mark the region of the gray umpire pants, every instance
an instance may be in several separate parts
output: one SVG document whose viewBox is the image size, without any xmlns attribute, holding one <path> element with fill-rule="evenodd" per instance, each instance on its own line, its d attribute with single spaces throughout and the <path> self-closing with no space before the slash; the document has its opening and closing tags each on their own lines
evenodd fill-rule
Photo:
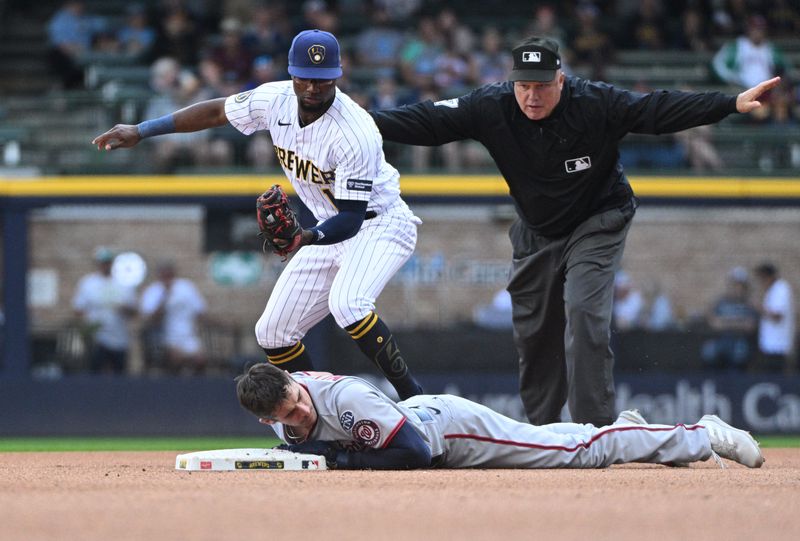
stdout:
<svg viewBox="0 0 800 541">
<path fill-rule="evenodd" d="M 541 425 L 560 421 L 561 409 L 567 402 L 573 422 L 603 426 L 611 424 L 615 414 L 613 372 L 613 354 L 609 346 L 613 301 L 614 278 L 622 257 L 626 238 L 636 205 L 632 202 L 621 209 L 612 209 L 588 218 L 569 235 L 559 238 L 547 238 L 535 233 L 519 220 L 512 225 L 509 235 L 513 246 L 514 258 L 508 290 L 511 294 L 515 344 L 520 357 L 520 391 L 526 414 L 531 423 Z"/>
</svg>

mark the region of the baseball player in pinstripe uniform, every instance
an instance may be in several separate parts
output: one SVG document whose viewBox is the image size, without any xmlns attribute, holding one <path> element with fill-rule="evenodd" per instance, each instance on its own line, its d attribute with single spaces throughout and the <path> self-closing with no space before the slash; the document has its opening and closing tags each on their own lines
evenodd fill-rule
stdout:
<svg viewBox="0 0 800 541">
<path fill-rule="evenodd" d="M 764 461 L 757 442 L 746 432 L 730 426 L 714 415 L 706 415 L 692 425 L 649 425 L 635 409 L 622 412 L 614 424 L 604 427 L 573 423 L 557 423 L 540 426 L 515 421 L 474 402 L 453 395 L 418 395 L 397 403 L 390 400 L 378 389 L 360 378 L 319 372 L 299 372 L 290 374 L 270 364 L 262 363 L 253 366 L 237 379 L 237 395 L 242 406 L 274 429 L 289 450 L 324 456 L 329 467 L 344 469 L 400 469 L 434 467 L 453 468 L 594 468 L 630 462 L 643 462 L 661 464 L 686 463 L 722 457 L 753 468 L 759 468 Z"/>
<path fill-rule="evenodd" d="M 118 125 L 92 141 L 98 148 L 108 150 L 133 146 L 145 137 L 176 132 L 196 131 L 230 123 L 247 136 L 260 130 L 269 130 L 278 159 L 297 194 L 318 220 L 317 226 L 302 231 L 297 244 L 298 250 L 279 277 L 256 328 L 256 335 L 270 362 L 292 371 L 313 369 L 312 359 L 301 341 L 309 329 L 330 313 L 351 336 L 365 355 L 373 360 L 393 385 L 402 399 L 421 393 L 421 387 L 411 375 L 385 322 L 374 312 L 375 301 L 393 274 L 407 261 L 416 246 L 417 226 L 421 222 L 400 197 L 399 172 L 385 161 L 381 137 L 369 114 L 336 88 L 336 81 L 342 74 L 338 42 L 331 33 L 309 29 L 296 35 L 289 52 L 289 72 L 293 80 L 268 83 L 238 95 L 201 102 L 167 116 L 135 125 Z"/>
</svg>

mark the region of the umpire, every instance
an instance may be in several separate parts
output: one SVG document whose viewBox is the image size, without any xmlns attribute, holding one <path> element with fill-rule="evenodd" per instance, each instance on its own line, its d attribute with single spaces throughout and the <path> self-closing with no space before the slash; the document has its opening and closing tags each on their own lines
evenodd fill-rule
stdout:
<svg viewBox="0 0 800 541">
<path fill-rule="evenodd" d="M 761 106 L 757 97 L 780 82 L 777 77 L 733 97 L 722 94 L 663 91 L 637 93 L 563 74 L 557 43 L 549 39 L 533 37 L 513 49 L 514 66 L 508 82 L 485 85 L 459 98 L 434 102 L 428 101 L 372 114 L 385 140 L 424 146 L 438 145 L 471 138 L 486 146 L 509 187 L 518 216 L 509 233 L 513 248 L 513 265 L 508 286 L 513 306 L 514 339 L 520 358 L 520 391 L 529 421 L 538 425 L 559 421 L 562 408 L 567 400 L 573 421 L 601 426 L 612 424 L 614 414 L 613 354 L 609 346 L 614 276 L 619 267 L 636 200 L 619 161 L 618 142 L 629 132 L 651 134 L 669 133 L 716 122 L 734 112 L 745 113 Z"/>
</svg>

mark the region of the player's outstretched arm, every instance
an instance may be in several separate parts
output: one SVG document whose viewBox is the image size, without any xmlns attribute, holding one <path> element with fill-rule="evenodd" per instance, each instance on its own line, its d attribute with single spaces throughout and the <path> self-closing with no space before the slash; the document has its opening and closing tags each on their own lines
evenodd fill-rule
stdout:
<svg viewBox="0 0 800 541">
<path fill-rule="evenodd" d="M 761 102 L 757 100 L 763 93 L 775 87 L 780 83 L 781 79 L 780 77 L 774 77 L 774 78 L 764 81 L 753 87 L 737 95 L 736 106 L 738 113 L 748 113 L 762 106 Z"/>
<path fill-rule="evenodd" d="M 313 440 L 297 444 L 283 444 L 276 448 L 301 453 L 306 453 L 324 456 L 330 469 L 338 469 L 361 470 L 365 469 L 386 470 L 394 470 L 417 469 L 429 467 L 432 460 L 430 450 L 426 444 L 409 423 L 404 424 L 384 449 L 368 449 L 363 451 L 345 450 L 340 449 L 330 442 Z"/>
<path fill-rule="evenodd" d="M 170 114 L 157 119 L 148 120 L 136 125 L 130 125 L 120 124 L 95 138 L 92 142 L 100 150 L 110 150 L 133 147 L 144 138 L 171 133 L 200 131 L 206 129 L 221 126 L 227 123 L 227 118 L 225 114 L 225 98 L 217 98 L 197 103 Z"/>
</svg>

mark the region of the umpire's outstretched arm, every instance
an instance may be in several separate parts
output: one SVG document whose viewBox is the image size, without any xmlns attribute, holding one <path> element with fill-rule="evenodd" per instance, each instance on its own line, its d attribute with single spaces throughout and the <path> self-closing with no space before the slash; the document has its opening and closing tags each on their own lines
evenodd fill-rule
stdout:
<svg viewBox="0 0 800 541">
<path fill-rule="evenodd" d="M 193 104 L 168 115 L 155 119 L 145 121 L 137 125 L 130 125 L 118 124 L 111 129 L 95 138 L 92 142 L 100 150 L 111 150 L 132 147 L 144 138 L 171 133 L 182 132 L 195 132 L 224 125 L 228 122 L 225 112 L 225 104 L 226 98 L 217 98 Z"/>
</svg>

